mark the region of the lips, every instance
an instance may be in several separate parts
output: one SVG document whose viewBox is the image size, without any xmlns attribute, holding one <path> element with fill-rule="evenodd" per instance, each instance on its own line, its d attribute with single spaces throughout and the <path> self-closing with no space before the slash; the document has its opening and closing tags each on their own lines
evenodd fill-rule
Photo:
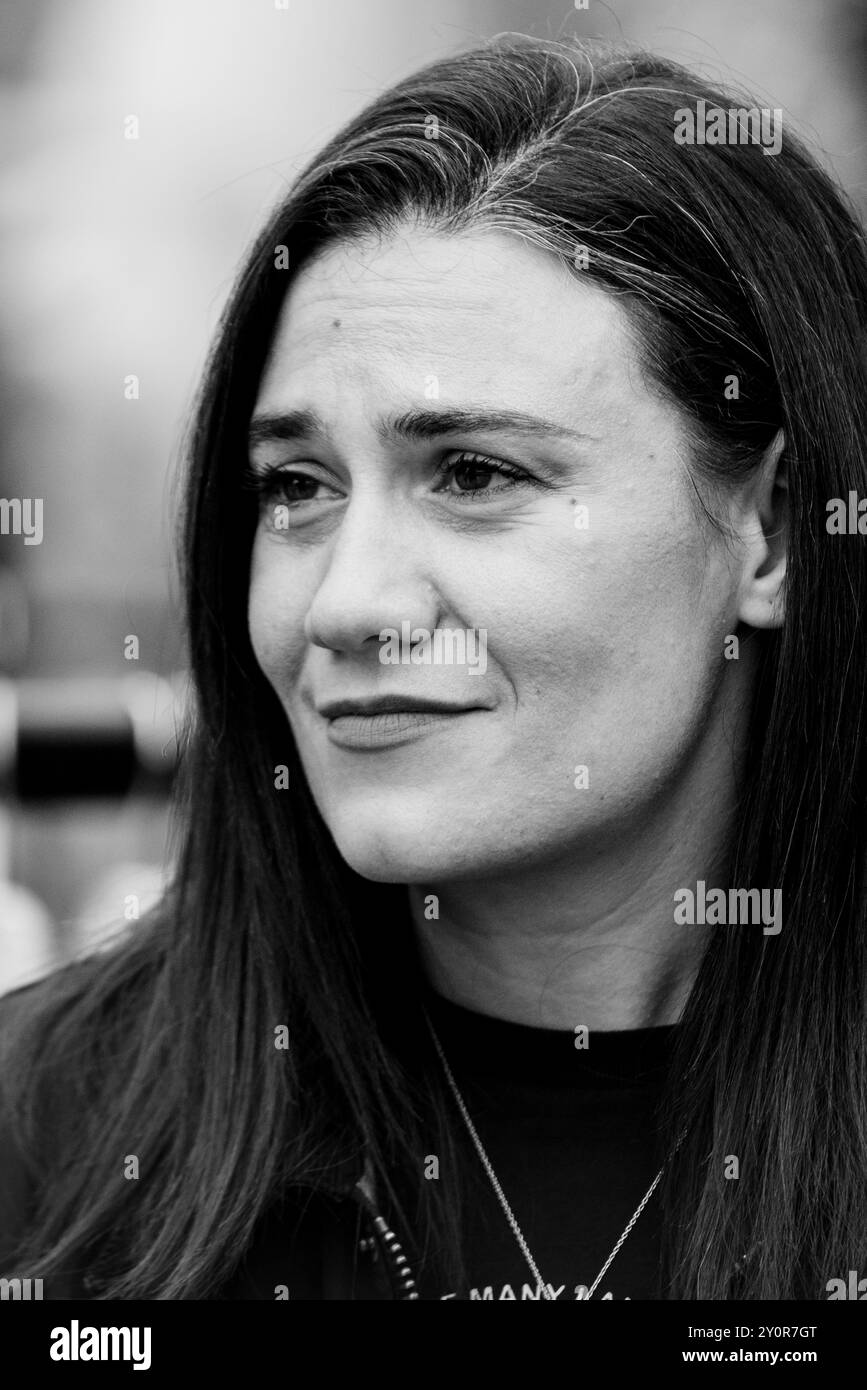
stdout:
<svg viewBox="0 0 867 1390">
<path fill-rule="evenodd" d="M 324 702 L 317 706 L 317 711 L 327 722 L 327 734 L 330 741 L 340 748 L 362 751 L 369 751 L 403 744 L 429 734 L 434 734 L 461 724 L 465 717 L 479 713 L 485 707 L 419 698 L 406 695 L 385 694 L 377 696 L 349 698 Z"/>
<path fill-rule="evenodd" d="M 347 716 L 373 716 L 391 713 L 404 713 L 456 714 L 479 708 L 479 706 L 417 698 L 406 695 L 385 695 L 328 701 L 317 706 L 317 712 L 325 718 L 332 719 Z"/>
</svg>

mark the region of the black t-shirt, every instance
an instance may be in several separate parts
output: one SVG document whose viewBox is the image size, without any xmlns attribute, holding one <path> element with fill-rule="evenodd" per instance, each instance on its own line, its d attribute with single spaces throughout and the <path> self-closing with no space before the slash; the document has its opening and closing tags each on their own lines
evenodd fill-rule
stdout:
<svg viewBox="0 0 867 1390">
<path fill-rule="evenodd" d="M 662 1164 L 654 1113 L 666 1071 L 676 1027 L 665 1026 L 613 1032 L 591 1031 L 580 1049 L 581 1033 L 535 1028 L 494 1019 L 433 996 L 427 1008 L 470 1116 L 543 1280 L 561 1302 L 585 1298 Z M 519 1300 L 539 1297 L 536 1281 L 458 1111 L 455 1122 L 467 1132 L 468 1162 L 474 1169 L 464 1245 L 468 1284 L 463 1290 L 433 1287 L 430 1279 L 419 1281 L 422 1299 Z M 593 1299 L 659 1299 L 660 1220 L 657 1190 L 651 1197 L 593 1295 Z"/>
</svg>

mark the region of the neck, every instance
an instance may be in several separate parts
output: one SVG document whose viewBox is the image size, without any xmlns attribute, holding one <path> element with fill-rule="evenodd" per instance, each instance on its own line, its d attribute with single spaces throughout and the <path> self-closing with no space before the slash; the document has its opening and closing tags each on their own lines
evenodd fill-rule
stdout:
<svg viewBox="0 0 867 1390">
<path fill-rule="evenodd" d="M 726 880 L 726 852 L 734 799 L 733 786 L 701 797 L 688 786 L 678 804 L 647 818 L 630 832 L 607 835 L 608 848 L 576 846 L 553 862 L 475 881 L 409 887 L 410 909 L 428 980 L 439 994 L 477 1012 L 538 1028 L 622 1030 L 676 1023 L 693 984 L 713 927 L 674 924 L 674 892 L 704 879 L 722 887 Z M 431 893 L 437 900 L 438 919 L 429 920 Z"/>
</svg>

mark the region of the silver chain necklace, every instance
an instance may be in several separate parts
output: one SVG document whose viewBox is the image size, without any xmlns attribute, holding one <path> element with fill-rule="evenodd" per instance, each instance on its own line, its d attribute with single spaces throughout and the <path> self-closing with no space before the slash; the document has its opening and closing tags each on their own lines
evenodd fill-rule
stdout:
<svg viewBox="0 0 867 1390">
<path fill-rule="evenodd" d="M 452 1093 L 478 1153 L 513 1232 L 544 1300 L 555 1301 L 548 1284 L 544 1281 L 479 1137 L 453 1075 L 433 1024 L 425 1010 L 425 1017 Z M 584 1297 L 584 1302 L 591 1298 L 631 1231 L 663 1176 L 664 1168 L 661 1168 L 627 1224 L 592 1285 Z"/>
</svg>

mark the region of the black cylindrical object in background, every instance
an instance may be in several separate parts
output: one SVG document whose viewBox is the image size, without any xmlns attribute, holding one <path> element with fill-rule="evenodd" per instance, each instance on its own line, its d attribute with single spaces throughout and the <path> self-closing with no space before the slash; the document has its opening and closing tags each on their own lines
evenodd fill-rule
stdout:
<svg viewBox="0 0 867 1390">
<path fill-rule="evenodd" d="M 184 704 L 180 683 L 144 671 L 119 677 L 6 680 L 0 682 L 0 783 L 20 801 L 94 797 L 124 797 L 135 783 L 169 784 L 176 767 Z"/>
</svg>

